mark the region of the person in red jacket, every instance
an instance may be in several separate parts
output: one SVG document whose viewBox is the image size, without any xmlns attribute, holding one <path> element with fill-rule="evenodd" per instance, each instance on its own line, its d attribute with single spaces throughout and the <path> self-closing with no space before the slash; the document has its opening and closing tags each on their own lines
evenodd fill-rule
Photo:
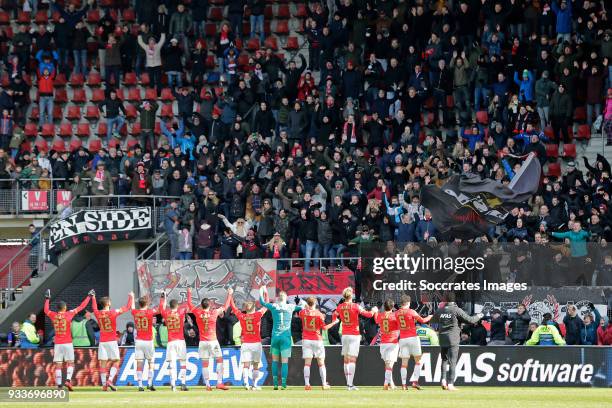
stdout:
<svg viewBox="0 0 612 408">
<path fill-rule="evenodd" d="M 608 316 L 603 316 L 601 319 L 603 324 L 600 324 L 597 330 L 597 345 L 612 345 L 612 326 L 609 322 Z"/>
<path fill-rule="evenodd" d="M 45 123 L 53 123 L 54 93 L 54 81 L 56 74 L 56 70 L 54 69 L 50 71 L 48 68 L 39 68 L 38 73 L 39 106 L 39 128 Z"/>
</svg>

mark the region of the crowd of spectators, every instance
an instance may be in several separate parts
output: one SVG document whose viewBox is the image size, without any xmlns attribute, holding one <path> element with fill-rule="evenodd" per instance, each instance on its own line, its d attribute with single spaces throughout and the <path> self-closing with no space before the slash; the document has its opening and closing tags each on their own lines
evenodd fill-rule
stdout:
<svg viewBox="0 0 612 408">
<path fill-rule="evenodd" d="M 183 259 L 283 257 L 300 254 L 308 272 L 313 258 L 345 256 L 352 246 L 374 241 L 423 242 L 454 239 L 453 234 L 440 234 L 430 211 L 420 204 L 420 188 L 431 183 L 440 186 L 453 174 L 475 174 L 507 184 L 528 154 L 534 152 L 545 169 L 561 147 L 572 142 L 574 121 L 589 130 L 609 132 L 612 90 L 605 91 L 610 85 L 611 34 L 604 2 L 498 0 L 446 2 L 346 0 L 310 3 L 302 20 L 309 56 L 286 54 L 282 58 L 269 46 L 250 53 L 244 65 L 237 64 L 247 39 L 264 35 L 263 1 L 227 0 L 223 23 L 213 39 L 205 34 L 207 2 L 137 2 L 134 9 L 138 28 L 127 22 L 124 3 L 110 8 L 89 0 L 84 6 L 49 4 L 61 17 L 47 26 L 17 19 L 12 37 L 4 28 L 0 43 L 4 47 L 2 71 L 10 77 L 0 96 L 2 146 L 0 150 L 0 179 L 13 179 L 0 187 L 68 188 L 76 198 L 89 194 L 100 196 L 93 205 L 105 206 L 109 195 L 167 196 L 163 225 L 172 242 L 172 257 Z M 547 172 L 536 195 L 512 209 L 505 222 L 490 231 L 486 239 L 507 242 L 569 241 L 574 258 L 584 257 L 582 242 L 608 242 L 612 237 L 610 163 L 600 154 L 593 163 L 584 158 L 567 163 L 562 173 Z M 105 99 L 98 104 L 106 116 L 107 132 L 101 149 L 81 146 L 69 151 L 41 149 L 24 135 L 30 91 L 26 76 L 38 90 L 41 126 L 52 120 L 54 79 L 98 70 L 105 76 Z M 157 91 L 146 97 L 131 120 L 119 84 L 132 71 L 142 79 L 145 73 Z M 175 112 L 164 111 L 157 97 L 167 85 L 175 102 Z M 124 140 L 121 131 L 129 120 L 140 124 L 140 137 Z M 93 9 L 103 15 L 95 25 L 83 19 Z M 246 9 L 250 10 L 251 33 L 241 32 Z M 214 68 L 203 63 L 210 54 L 218 60 Z M 147 199 L 135 198 L 123 203 L 147 205 Z M 159 134 L 155 131 L 158 114 L 161 118 Z M 93 41 L 96 52 L 87 51 Z"/>
</svg>

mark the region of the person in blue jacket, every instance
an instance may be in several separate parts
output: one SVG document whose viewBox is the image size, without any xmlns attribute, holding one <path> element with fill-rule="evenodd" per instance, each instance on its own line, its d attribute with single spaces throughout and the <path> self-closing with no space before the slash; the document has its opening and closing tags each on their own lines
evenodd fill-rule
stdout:
<svg viewBox="0 0 612 408">
<path fill-rule="evenodd" d="M 572 27 L 572 8 L 571 1 L 562 0 L 560 5 L 554 0 L 551 5 L 552 9 L 556 15 L 556 22 L 557 42 L 561 41 L 570 41 L 571 37 Z"/>
<path fill-rule="evenodd" d="M 425 214 L 424 219 L 418 221 L 416 231 L 416 237 L 419 242 L 427 242 L 431 237 L 435 238 L 437 231 L 435 226 L 432 220 L 432 216 L 430 210 L 425 210 Z"/>
<path fill-rule="evenodd" d="M 463 127 L 460 128 L 460 133 L 462 138 L 467 141 L 470 152 L 474 152 L 476 143 L 482 142 L 484 139 L 484 133 L 482 129 L 476 124 L 474 124 L 471 129 L 471 133 L 467 133 L 466 129 Z"/>
<path fill-rule="evenodd" d="M 519 79 L 519 75 L 517 71 L 515 71 L 514 76 L 514 81 L 519 87 L 519 101 L 524 103 L 527 102 L 532 102 L 534 98 L 534 83 L 535 83 L 533 74 L 529 70 L 525 69 L 522 73 L 522 78 Z"/>
<path fill-rule="evenodd" d="M 601 316 L 599 312 L 596 308 L 593 303 L 589 303 L 589 306 L 593 314 L 588 314 L 583 318 L 584 325 L 581 329 L 581 341 L 583 345 L 597 345 L 597 330 L 600 324 Z"/>
</svg>

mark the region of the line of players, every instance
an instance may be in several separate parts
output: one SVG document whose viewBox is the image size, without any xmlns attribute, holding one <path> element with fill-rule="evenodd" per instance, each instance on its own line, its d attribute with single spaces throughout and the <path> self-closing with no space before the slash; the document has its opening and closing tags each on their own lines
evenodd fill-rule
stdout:
<svg viewBox="0 0 612 408">
<path fill-rule="evenodd" d="M 267 310 L 271 310 L 274 324 L 271 347 L 274 390 L 279 388 L 277 364 L 281 362 L 281 390 L 286 388 L 288 360 L 291 355 L 290 316 L 297 310 L 303 328 L 302 339 L 305 389 L 310 391 L 310 367 L 313 359 L 317 360 L 323 389 L 331 388 L 326 380 L 325 351 L 321 330 L 326 330 L 338 323 L 342 322 L 342 352 L 347 389 L 351 391 L 359 390 L 354 384 L 355 369 L 360 347 L 359 316 L 374 318 L 380 329 L 380 352 L 385 365 L 384 390 L 395 389 L 391 374 L 394 365 L 400 357 L 402 389 L 407 390 L 407 370 L 410 357 L 414 357 L 415 363 L 411 386 L 419 390 L 421 346 L 417 331 L 417 323 L 426 324 L 433 316 L 422 317 L 409 307 L 410 297 L 403 298 L 399 309 L 394 311 L 394 301 L 386 300 L 383 312 L 374 307 L 370 312 L 353 302 L 353 288 L 345 288 L 342 293 L 343 301 L 333 313 L 331 323 L 325 324 L 325 315 L 318 310 L 315 297 L 310 297 L 296 305 L 288 304 L 286 293 L 280 292 L 276 303 L 269 303 L 267 292 L 262 286 L 260 302 L 263 306 L 257 310 L 255 302 L 245 301 L 241 310 L 235 304 L 231 287 L 223 307 L 212 308 L 209 299 L 202 299 L 200 306 L 192 305 L 190 289 L 187 291 L 187 303 L 181 306 L 175 298 L 166 303 L 166 294 L 162 292 L 159 307 L 151 307 L 148 298 L 140 297 L 135 305 L 134 294 L 130 291 L 126 305 L 118 309 L 112 309 L 109 297 L 99 298 L 100 308 L 93 289 L 77 308 L 68 311 L 65 301 L 59 302 L 58 311 L 50 311 L 49 306 L 51 293 L 48 289 L 45 296 L 44 312 L 52 321 L 55 332 L 54 358 L 56 386 L 73 391 L 71 380 L 74 370 L 74 352 L 70 328 L 71 320 L 91 302 L 100 330 L 98 353 L 100 379 L 104 391 L 116 391 L 114 380 L 119 369 L 120 356 L 116 335 L 116 321 L 118 316 L 131 310 L 136 330 L 135 349 L 134 353 L 137 364 L 138 391 L 144 391 L 143 370 L 148 361 L 147 389 L 153 392 L 154 364 L 153 319 L 156 314 L 162 314 L 168 333 L 166 360 L 170 363 L 171 389 L 177 391 L 177 379 L 180 380 L 180 390 L 187 391 L 186 378 L 186 348 L 183 329 L 186 313 L 193 313 L 196 317 L 200 336 L 199 353 L 202 363 L 202 375 L 207 390 L 211 392 L 209 360 L 215 357 L 217 378 L 222 380 L 224 367 L 221 348 L 216 336 L 216 320 L 230 307 L 239 320 L 242 331 L 240 354 L 243 370 L 244 387 L 249 390 L 261 390 L 259 385 L 262 348 L 260 332 L 261 320 Z M 215 388 L 225 391 L 229 388 L 219 379 Z M 62 364 L 66 364 L 66 378 L 63 382 Z M 177 361 L 180 368 L 177 374 Z"/>
</svg>

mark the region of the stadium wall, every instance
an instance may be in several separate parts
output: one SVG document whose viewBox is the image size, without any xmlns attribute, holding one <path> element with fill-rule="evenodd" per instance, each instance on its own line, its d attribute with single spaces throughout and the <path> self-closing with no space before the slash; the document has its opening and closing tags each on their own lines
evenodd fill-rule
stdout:
<svg viewBox="0 0 612 408">
<path fill-rule="evenodd" d="M 607 387 L 612 386 L 612 347 L 568 346 L 564 347 L 492 346 L 485 347 L 463 346 L 457 367 L 457 385 L 509 386 L 558 386 Z M 5 375 L 0 375 L 0 386 L 54 386 L 52 354 L 52 348 L 35 350 L 13 349 L 0 349 L 0 367 L 6 367 Z M 379 347 L 361 347 L 355 378 L 356 384 L 366 386 L 382 385 L 384 365 L 380 357 Z M 75 383 L 79 386 L 92 386 L 99 385 L 96 348 L 80 348 L 75 350 Z M 422 372 L 420 382 L 425 385 L 438 385 L 441 377 L 441 361 L 438 347 L 424 347 Z M 239 348 L 223 348 L 224 366 L 224 383 L 238 386 L 242 384 Z M 336 386 L 345 384 L 340 346 L 327 346 L 326 351 L 326 363 L 329 383 Z M 121 348 L 122 362 L 116 383 L 120 386 L 134 386 L 136 379 L 136 365 L 133 348 Z M 296 386 L 303 384 L 303 366 L 300 347 L 295 345 L 290 362 L 288 384 Z M 201 385 L 201 367 L 197 348 L 188 348 L 187 385 Z M 169 385 L 170 375 L 168 364 L 165 360 L 165 349 L 156 349 L 155 360 L 155 385 Z M 271 359 L 268 348 L 264 347 L 265 357 L 262 361 L 263 385 L 271 385 L 270 369 Z M 311 370 L 311 383 L 316 386 L 321 384 L 316 367 Z M 394 369 L 394 382 L 400 384 L 399 363 Z M 215 385 L 217 380 L 214 369 L 210 378 Z M 217 363 L 211 360 L 211 367 Z"/>
</svg>

